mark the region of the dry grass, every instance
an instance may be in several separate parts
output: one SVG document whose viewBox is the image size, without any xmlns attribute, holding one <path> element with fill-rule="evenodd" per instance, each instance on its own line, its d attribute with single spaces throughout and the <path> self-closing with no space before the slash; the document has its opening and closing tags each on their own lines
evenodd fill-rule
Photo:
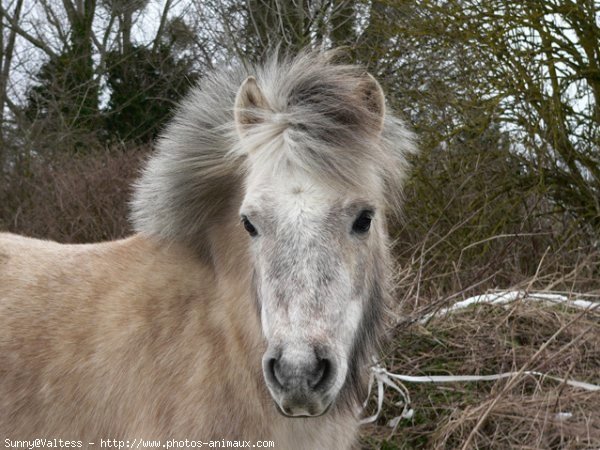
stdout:
<svg viewBox="0 0 600 450">
<path fill-rule="evenodd" d="M 364 429 L 364 448 L 426 448 L 447 449 L 470 448 L 536 448 L 600 448 L 600 392 L 589 392 L 555 381 L 522 374 L 514 378 L 490 382 L 435 384 L 405 384 L 410 392 L 415 415 L 412 420 L 404 420 L 393 430 L 385 424 L 401 411 L 393 403 L 398 400 L 388 391 L 385 411 L 375 425 Z M 558 306 L 550 306 L 519 301 L 506 307 L 482 305 L 433 319 L 427 324 L 399 325 L 383 362 L 391 372 L 409 375 L 486 375 L 505 372 L 536 371 L 563 378 L 600 384 L 600 310 L 584 311 Z M 566 418 L 558 413 L 571 413 L 572 417 Z"/>
</svg>

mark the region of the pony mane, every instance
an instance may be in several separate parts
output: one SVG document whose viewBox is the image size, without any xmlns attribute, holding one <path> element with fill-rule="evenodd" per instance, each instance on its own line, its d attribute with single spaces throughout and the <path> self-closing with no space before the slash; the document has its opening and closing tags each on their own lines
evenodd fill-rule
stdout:
<svg viewBox="0 0 600 450">
<path fill-rule="evenodd" d="M 245 161 L 247 153 L 276 147 L 269 144 L 275 139 L 282 139 L 289 144 L 286 158 L 313 174 L 329 181 L 355 186 L 360 185 L 366 163 L 376 168 L 384 182 L 388 211 L 397 212 L 406 168 L 406 155 L 415 151 L 414 139 L 401 120 L 386 111 L 382 132 L 378 134 L 381 118 L 374 115 L 360 96 L 360 89 L 368 75 L 360 66 L 338 63 L 337 52 L 306 51 L 293 58 L 272 55 L 264 65 L 248 66 L 240 63 L 208 75 L 187 95 L 157 141 L 155 154 L 151 156 L 135 186 L 131 207 L 131 219 L 137 232 L 153 235 L 166 240 L 177 240 L 210 259 L 211 250 L 210 229 L 237 213 L 243 188 Z M 247 138 L 240 138 L 234 120 L 234 106 L 237 90 L 249 75 L 254 76 L 270 106 L 268 110 L 260 113 L 259 124 Z M 271 151 L 264 151 L 264 158 L 282 158 Z"/>
</svg>

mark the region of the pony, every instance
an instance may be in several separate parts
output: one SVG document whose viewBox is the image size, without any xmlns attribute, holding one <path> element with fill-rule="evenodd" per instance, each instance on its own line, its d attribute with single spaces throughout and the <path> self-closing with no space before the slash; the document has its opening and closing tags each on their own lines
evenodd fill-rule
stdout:
<svg viewBox="0 0 600 450">
<path fill-rule="evenodd" d="M 341 62 L 334 52 L 306 51 L 294 57 L 273 56 L 258 66 L 240 64 L 206 76 L 184 99 L 165 128 L 134 187 L 130 215 L 136 234 L 118 241 L 90 244 L 61 244 L 4 233 L 0 237 L 0 437 L 7 439 L 74 439 L 80 446 L 94 448 L 109 439 L 124 442 L 140 439 L 222 441 L 243 443 L 265 441 L 281 449 L 347 449 L 356 446 L 361 406 L 366 391 L 367 369 L 384 333 L 386 309 L 391 297 L 391 265 L 386 218 L 398 211 L 408 154 L 415 151 L 413 135 L 387 108 L 380 84 L 361 67 Z"/>
</svg>

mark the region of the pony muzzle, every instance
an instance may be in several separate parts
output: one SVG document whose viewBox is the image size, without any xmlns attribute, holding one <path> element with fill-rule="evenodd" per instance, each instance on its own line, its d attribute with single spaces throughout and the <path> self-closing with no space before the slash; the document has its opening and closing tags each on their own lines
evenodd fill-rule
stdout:
<svg viewBox="0 0 600 450">
<path fill-rule="evenodd" d="M 263 358 L 263 373 L 268 388 L 280 412 L 284 415 L 290 417 L 315 417 L 324 414 L 333 402 L 335 396 L 332 391 L 335 384 L 337 369 L 334 359 L 309 347 L 304 349 L 267 351 Z"/>
</svg>

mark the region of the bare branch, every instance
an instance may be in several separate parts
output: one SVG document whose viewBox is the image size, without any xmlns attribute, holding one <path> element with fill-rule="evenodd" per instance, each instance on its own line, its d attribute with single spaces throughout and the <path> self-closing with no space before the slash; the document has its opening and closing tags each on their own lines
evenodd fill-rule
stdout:
<svg viewBox="0 0 600 450">
<path fill-rule="evenodd" d="M 159 26 L 155 37 L 153 41 L 152 50 L 153 53 L 156 52 L 161 40 L 167 20 L 169 12 L 170 12 L 173 0 L 166 0 L 161 14 Z"/>
<path fill-rule="evenodd" d="M 19 24 L 14 22 L 14 17 L 11 17 L 5 9 L 4 9 L 0 3 L 0 15 L 6 19 L 8 23 L 8 28 L 16 33 L 41 50 L 47 55 L 51 57 L 57 57 L 57 54 L 45 43 L 39 38 L 33 36 L 22 28 Z"/>
</svg>

